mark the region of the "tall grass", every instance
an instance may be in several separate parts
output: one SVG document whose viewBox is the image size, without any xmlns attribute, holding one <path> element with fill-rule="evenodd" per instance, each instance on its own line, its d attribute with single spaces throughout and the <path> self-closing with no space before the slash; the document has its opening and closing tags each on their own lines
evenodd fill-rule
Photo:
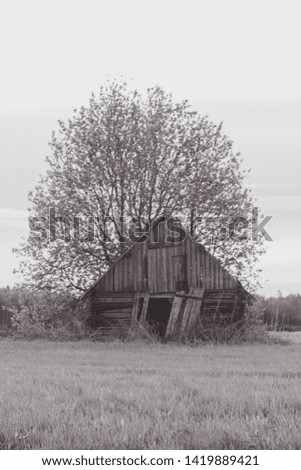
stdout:
<svg viewBox="0 0 301 470">
<path fill-rule="evenodd" d="M 212 346 L 194 347 L 182 345 L 132 342 L 93 343 L 89 342 L 69 343 L 32 342 L 1 340 L 0 345 L 0 448 L 7 449 L 240 449 L 301 449 L 301 373 L 300 369 L 301 345 L 268 345 Z"/>
</svg>

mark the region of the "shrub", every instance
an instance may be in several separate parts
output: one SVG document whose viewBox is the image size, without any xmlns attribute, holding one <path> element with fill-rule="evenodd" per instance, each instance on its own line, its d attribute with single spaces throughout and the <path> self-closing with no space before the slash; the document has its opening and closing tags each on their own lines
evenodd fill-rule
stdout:
<svg viewBox="0 0 301 470">
<path fill-rule="evenodd" d="M 62 340 L 81 339 L 87 335 L 87 329 L 82 319 L 78 317 L 75 312 L 75 307 L 76 303 L 73 297 L 68 294 L 61 294 L 53 293 L 45 290 L 40 292 L 30 293 L 26 292 L 24 296 L 20 301 L 20 306 L 14 310 L 12 317 L 12 325 L 14 332 L 14 336 L 19 338 L 30 339 L 42 338 Z"/>
<path fill-rule="evenodd" d="M 196 343 L 203 342 L 212 342 L 216 344 L 222 343 L 237 344 L 246 342 L 253 343 L 271 343 L 275 341 L 267 332 L 263 320 L 264 307 L 262 301 L 257 301 L 251 305 L 247 305 L 243 318 L 242 318 L 236 322 L 232 322 L 217 315 L 214 323 L 210 327 L 204 328 L 202 327 L 201 318 L 199 324 L 199 325 L 196 331 L 195 340 Z"/>
<path fill-rule="evenodd" d="M 265 308 L 261 300 L 257 300 L 253 305 L 247 305 L 244 316 L 243 331 L 243 340 L 250 342 L 258 342 L 265 343 L 269 342 L 269 337 L 263 322 L 263 317 Z"/>
</svg>

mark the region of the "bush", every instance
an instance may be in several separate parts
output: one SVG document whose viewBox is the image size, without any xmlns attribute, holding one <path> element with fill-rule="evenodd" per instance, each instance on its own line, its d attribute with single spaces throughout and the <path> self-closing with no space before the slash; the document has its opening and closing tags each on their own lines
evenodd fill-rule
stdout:
<svg viewBox="0 0 301 470">
<path fill-rule="evenodd" d="M 244 316 L 243 333 L 243 340 L 249 342 L 259 342 L 264 343 L 271 342 L 263 322 L 263 318 L 265 309 L 261 300 L 257 300 L 253 305 L 247 305 Z"/>
<path fill-rule="evenodd" d="M 69 341 L 87 338 L 93 341 L 110 341 L 114 340 L 129 341 L 144 340 L 153 342 L 160 340 L 158 333 L 154 327 L 148 324 L 142 325 L 138 322 L 131 323 L 116 322 L 105 327 L 90 331 L 86 323 L 85 310 L 77 308 L 77 302 L 69 293 L 59 294 L 45 290 L 38 292 L 21 291 L 19 302 L 19 306 L 14 308 L 12 318 L 12 331 L 14 338 L 31 340 L 36 339 L 44 339 L 60 341 Z M 205 342 L 236 344 L 245 342 L 254 343 L 264 343 L 285 342 L 277 337 L 272 337 L 267 331 L 263 321 L 264 308 L 262 301 L 258 301 L 247 307 L 243 318 L 235 323 L 231 323 L 224 318 L 218 317 L 210 327 L 204 328 L 200 317 L 195 333 L 194 339 L 181 338 L 181 342 L 187 342 L 198 344 Z"/>
<path fill-rule="evenodd" d="M 159 340 L 159 337 L 150 325 L 146 321 L 144 327 L 136 319 L 132 324 L 128 324 L 122 321 L 115 321 L 114 324 L 109 324 L 105 327 L 99 328 L 90 332 L 89 337 L 92 341 L 113 341 L 120 340 L 124 342 L 141 341 L 153 342 Z"/>
<path fill-rule="evenodd" d="M 71 340 L 84 338 L 87 334 L 87 329 L 83 320 L 75 312 L 76 300 L 68 294 L 59 294 L 46 291 L 31 293 L 26 292 L 20 302 L 20 306 L 14 310 L 12 317 L 12 324 L 14 337 L 28 339 L 33 339 L 42 338 L 56 340 Z"/>
<path fill-rule="evenodd" d="M 242 319 L 233 323 L 217 316 L 217 320 L 210 327 L 203 329 L 200 321 L 199 327 L 197 329 L 195 339 L 195 343 L 204 342 L 212 342 L 216 344 L 222 343 L 237 344 L 246 342 L 251 343 L 262 343 L 266 344 L 275 342 L 274 338 L 269 335 L 263 322 L 264 307 L 262 301 L 256 301 L 255 303 L 246 307 L 244 315 Z"/>
</svg>

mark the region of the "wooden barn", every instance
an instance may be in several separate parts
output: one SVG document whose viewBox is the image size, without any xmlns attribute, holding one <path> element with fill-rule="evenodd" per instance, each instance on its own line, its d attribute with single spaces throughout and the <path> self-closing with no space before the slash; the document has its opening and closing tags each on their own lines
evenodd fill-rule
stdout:
<svg viewBox="0 0 301 470">
<path fill-rule="evenodd" d="M 109 330 L 120 325 L 128 327 L 146 324 L 155 330 L 160 336 L 174 339 L 191 338 L 197 333 L 217 325 L 224 325 L 235 322 L 242 317 L 246 304 L 252 302 L 252 297 L 232 275 L 200 244 L 194 241 L 176 221 L 161 216 L 152 226 L 148 237 L 142 237 L 130 247 L 84 295 L 81 300 L 88 314 L 91 327 Z"/>
</svg>

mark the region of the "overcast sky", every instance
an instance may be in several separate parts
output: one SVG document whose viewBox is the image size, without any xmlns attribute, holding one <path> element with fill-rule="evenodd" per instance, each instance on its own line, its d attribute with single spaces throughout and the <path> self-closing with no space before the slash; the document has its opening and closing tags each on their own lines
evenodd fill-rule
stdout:
<svg viewBox="0 0 301 470">
<path fill-rule="evenodd" d="M 48 151 L 48 142 L 58 120 L 68 118 L 74 107 L 88 102 L 90 94 L 105 80 L 123 75 L 142 91 L 148 86 L 158 83 L 173 94 L 176 99 L 188 99 L 194 109 L 209 116 L 215 122 L 223 121 L 225 131 L 234 141 L 236 150 L 241 152 L 245 167 L 253 169 L 249 181 L 263 214 L 274 216 L 266 228 L 273 238 L 261 263 L 265 294 L 274 294 L 279 289 L 284 293 L 301 291 L 301 186 L 301 76 L 300 53 L 301 35 L 299 2 L 211 0 L 181 1 L 81 0 L 7 1 L 1 1 L 0 20 L 1 68 L 0 81 L 0 251 L 0 285 L 13 284 L 15 280 L 12 271 L 16 263 L 11 250 L 27 232 L 26 212 L 28 191 L 37 183 L 39 175 L 45 168 L 44 159 Z"/>
</svg>

